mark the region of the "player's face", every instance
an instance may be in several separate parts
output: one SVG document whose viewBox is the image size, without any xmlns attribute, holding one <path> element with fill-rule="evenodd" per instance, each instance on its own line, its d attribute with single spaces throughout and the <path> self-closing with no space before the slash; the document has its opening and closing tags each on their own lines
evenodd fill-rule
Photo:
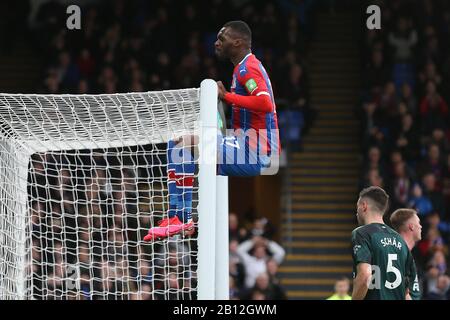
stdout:
<svg viewBox="0 0 450 320">
<path fill-rule="evenodd" d="M 232 40 L 227 29 L 228 28 L 223 27 L 219 32 L 217 36 L 217 39 L 215 43 L 215 52 L 218 58 L 222 60 L 228 59 L 230 56 L 230 51 L 232 47 Z"/>
<path fill-rule="evenodd" d="M 412 218 L 412 223 L 414 239 L 416 242 L 421 240 L 422 238 L 422 227 L 420 222 L 420 218 L 416 215 L 415 214 Z"/>
</svg>

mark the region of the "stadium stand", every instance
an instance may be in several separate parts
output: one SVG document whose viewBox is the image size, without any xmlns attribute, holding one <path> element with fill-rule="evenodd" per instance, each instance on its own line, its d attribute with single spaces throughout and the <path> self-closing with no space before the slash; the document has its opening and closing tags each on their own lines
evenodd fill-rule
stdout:
<svg viewBox="0 0 450 320">
<path fill-rule="evenodd" d="M 379 1 L 383 12 L 383 29 L 366 31 L 362 48 L 364 85 L 361 98 L 357 111 L 362 124 L 363 139 L 361 146 L 364 153 L 365 165 L 362 171 L 360 186 L 378 185 L 386 189 L 392 200 L 389 212 L 401 207 L 415 208 L 418 212 L 424 229 L 422 239 L 413 251 L 418 266 L 425 299 L 448 299 L 450 282 L 447 269 L 450 213 L 449 200 L 449 121 L 448 96 L 450 80 L 450 53 L 448 45 L 448 39 L 450 28 L 450 7 L 447 1 L 420 1 L 412 5 L 406 1 Z"/>
</svg>

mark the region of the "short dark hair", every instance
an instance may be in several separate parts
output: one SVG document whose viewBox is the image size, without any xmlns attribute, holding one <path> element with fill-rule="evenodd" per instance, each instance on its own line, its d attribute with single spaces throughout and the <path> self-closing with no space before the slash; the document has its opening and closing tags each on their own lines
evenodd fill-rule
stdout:
<svg viewBox="0 0 450 320">
<path fill-rule="evenodd" d="M 393 212 L 390 218 L 390 223 L 393 229 L 397 231 L 398 232 L 405 224 L 410 218 L 417 214 L 417 212 L 413 209 L 406 208 L 402 208 Z"/>
<path fill-rule="evenodd" d="M 237 21 L 230 21 L 224 24 L 224 27 L 232 29 L 233 31 L 245 40 L 250 44 L 251 42 L 252 37 L 252 33 L 250 28 L 246 22 L 239 20 L 235 20 Z"/>
<path fill-rule="evenodd" d="M 359 195 L 360 198 L 365 198 L 370 199 L 377 210 L 383 214 L 387 211 L 389 202 L 389 195 L 381 188 L 376 186 L 372 186 L 362 190 Z"/>
</svg>

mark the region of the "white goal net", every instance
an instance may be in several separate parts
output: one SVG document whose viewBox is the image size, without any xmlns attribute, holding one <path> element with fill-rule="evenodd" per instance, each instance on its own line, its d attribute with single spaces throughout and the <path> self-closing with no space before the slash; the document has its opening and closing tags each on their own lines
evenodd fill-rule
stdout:
<svg viewBox="0 0 450 320">
<path fill-rule="evenodd" d="M 103 95 L 36 95 L 0 94 L 0 299 L 196 299 L 198 291 L 198 231 L 191 236 L 177 235 L 167 239 L 147 242 L 141 241 L 150 228 L 168 214 L 167 163 L 166 150 L 168 141 L 183 134 L 196 132 L 200 117 L 200 88 L 170 91 Z M 192 189 L 192 213 L 197 227 L 198 181 Z M 195 179 L 200 170 L 196 166 Z"/>
</svg>

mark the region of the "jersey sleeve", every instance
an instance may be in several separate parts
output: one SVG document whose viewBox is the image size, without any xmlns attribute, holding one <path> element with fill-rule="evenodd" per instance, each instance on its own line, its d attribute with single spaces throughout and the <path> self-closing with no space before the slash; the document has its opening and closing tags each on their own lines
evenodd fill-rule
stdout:
<svg viewBox="0 0 450 320">
<path fill-rule="evenodd" d="M 408 282 L 407 284 L 408 286 L 410 295 L 412 300 L 420 300 L 421 298 L 421 292 L 419 284 L 418 276 L 415 262 L 411 254 L 409 254 L 408 259 L 408 263 L 407 267 L 408 273 L 406 278 Z"/>
<path fill-rule="evenodd" d="M 239 67 L 238 72 L 237 79 L 239 82 L 246 90 L 249 95 L 254 96 L 266 95 L 270 97 L 270 95 L 264 76 L 262 72 L 258 66 L 253 63 L 252 64 L 248 63 Z"/>
<path fill-rule="evenodd" d="M 357 229 L 352 232 L 352 246 L 353 252 L 352 257 L 353 255 L 354 264 L 356 265 L 360 263 L 367 263 L 371 264 L 372 260 L 372 256 L 370 248 L 370 240 L 368 234 L 364 233 Z"/>
</svg>

